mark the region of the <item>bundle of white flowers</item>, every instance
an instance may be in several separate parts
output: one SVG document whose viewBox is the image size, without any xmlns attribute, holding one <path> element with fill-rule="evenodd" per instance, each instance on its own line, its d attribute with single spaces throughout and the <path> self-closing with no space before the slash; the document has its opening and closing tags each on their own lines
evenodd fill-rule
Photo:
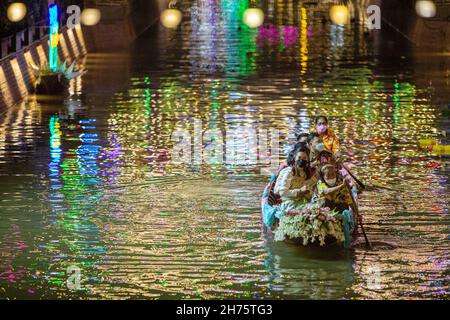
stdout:
<svg viewBox="0 0 450 320">
<path fill-rule="evenodd" d="M 279 225 L 275 233 L 275 241 L 282 241 L 287 238 L 303 238 L 303 245 L 307 245 L 310 241 L 312 243 L 318 239 L 321 246 L 325 244 L 325 238 L 328 236 L 334 237 L 338 242 L 344 242 L 344 234 L 341 220 L 339 218 L 339 213 L 327 207 L 306 206 L 304 209 L 295 211 L 290 211 L 281 218 Z"/>
</svg>

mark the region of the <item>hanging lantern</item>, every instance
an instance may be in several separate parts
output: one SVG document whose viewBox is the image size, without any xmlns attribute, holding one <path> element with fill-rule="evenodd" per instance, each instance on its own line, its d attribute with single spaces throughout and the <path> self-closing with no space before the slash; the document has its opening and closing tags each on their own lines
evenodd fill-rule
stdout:
<svg viewBox="0 0 450 320">
<path fill-rule="evenodd" d="M 160 18 L 162 25 L 167 28 L 176 29 L 180 23 L 182 19 L 182 12 L 177 9 L 166 9 L 161 13 Z"/>
<path fill-rule="evenodd" d="M 182 15 L 181 11 L 173 7 L 176 5 L 177 1 L 173 0 L 174 1 L 170 1 L 168 6 L 169 8 L 165 10 L 161 13 L 160 18 L 161 23 L 164 27 L 172 29 L 176 29 L 180 23 L 182 19 Z"/>
<path fill-rule="evenodd" d="M 257 8 L 249 8 L 244 11 L 243 18 L 243 20 L 246 25 L 251 28 L 256 28 L 262 25 L 264 21 L 264 13 L 261 9 Z"/>
<path fill-rule="evenodd" d="M 88 26 L 93 26 L 99 23 L 99 22 L 101 18 L 101 12 L 99 9 L 93 8 L 87 8 L 82 11 L 80 19 L 82 24 Z"/>
<path fill-rule="evenodd" d="M 424 18 L 431 18 L 435 16 L 436 14 L 436 6 L 434 2 L 429 0 L 418 0 L 420 1 L 416 1 L 415 7 L 417 15 Z"/>
<path fill-rule="evenodd" d="M 7 15 L 8 19 L 12 22 L 19 22 L 24 19 L 25 16 L 27 12 L 27 8 L 25 4 L 20 2 L 13 2 L 8 6 L 7 11 Z"/>
<path fill-rule="evenodd" d="M 340 4 L 336 5 L 332 5 L 330 8 L 329 12 L 330 18 L 333 24 L 339 25 L 343 25 L 347 23 L 348 21 L 349 15 L 349 11 L 348 7 L 344 4 Z"/>
</svg>

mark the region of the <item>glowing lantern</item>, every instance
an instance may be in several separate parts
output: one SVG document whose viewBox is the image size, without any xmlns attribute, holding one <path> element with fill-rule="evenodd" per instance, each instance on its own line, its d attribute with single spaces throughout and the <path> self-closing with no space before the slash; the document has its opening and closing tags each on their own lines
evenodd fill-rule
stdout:
<svg viewBox="0 0 450 320">
<path fill-rule="evenodd" d="M 246 9 L 243 15 L 243 20 L 246 25 L 251 28 L 256 28 L 262 25 L 264 21 L 264 13 L 261 9 L 257 8 L 250 8 Z"/>
<path fill-rule="evenodd" d="M 431 18 L 435 16 L 436 14 L 436 6 L 434 2 L 429 0 L 420 0 L 416 2 L 415 6 L 416 12 L 420 17 L 427 18 Z"/>
<path fill-rule="evenodd" d="M 349 12 L 348 7 L 345 5 L 332 5 L 329 11 L 330 18 L 333 23 L 334 24 L 339 25 L 343 25 L 347 23 L 348 22 Z"/>
<path fill-rule="evenodd" d="M 99 23 L 99 22 L 101 18 L 101 12 L 99 9 L 91 8 L 87 8 L 82 11 L 81 16 L 81 23 L 84 25 L 89 26 L 93 26 Z"/>
<path fill-rule="evenodd" d="M 161 13 L 160 18 L 161 22 L 164 27 L 169 28 L 175 29 L 180 23 L 182 19 L 182 14 L 180 10 L 170 8 L 165 10 Z"/>
<path fill-rule="evenodd" d="M 15 3 L 10 4 L 7 10 L 7 15 L 8 19 L 12 22 L 20 22 L 25 16 L 27 12 L 27 8 L 25 4 L 23 3 L 17 2 L 13 2 Z"/>
</svg>

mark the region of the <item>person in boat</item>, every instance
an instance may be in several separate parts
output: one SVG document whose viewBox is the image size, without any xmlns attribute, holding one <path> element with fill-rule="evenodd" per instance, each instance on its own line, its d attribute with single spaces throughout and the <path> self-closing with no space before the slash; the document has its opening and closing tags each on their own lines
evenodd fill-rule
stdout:
<svg viewBox="0 0 450 320">
<path fill-rule="evenodd" d="M 327 117 L 323 116 L 318 116 L 315 120 L 315 125 L 314 129 L 312 133 L 318 133 L 323 143 L 323 150 L 320 155 L 320 160 L 321 164 L 328 163 L 335 165 L 342 176 L 344 176 L 348 180 L 351 187 L 356 187 L 356 183 L 349 173 L 349 169 L 343 162 L 340 143 L 338 138 L 334 133 L 332 129 L 329 128 L 329 123 Z"/>
<path fill-rule="evenodd" d="M 300 210 L 311 200 L 316 188 L 318 177 L 315 169 L 310 167 L 309 152 L 305 142 L 299 142 L 289 154 L 287 160 L 287 164 L 288 166 L 280 171 L 274 187 L 274 193 L 279 195 L 281 198 L 281 203 L 278 208 L 276 215 L 276 218 L 280 219 L 285 214 L 290 211 Z"/>
<path fill-rule="evenodd" d="M 302 142 L 306 143 L 309 135 L 310 134 L 305 132 L 301 132 L 295 134 L 296 143 Z M 294 143 L 294 145 L 290 145 L 283 147 L 284 153 L 285 151 L 286 156 L 288 156 L 290 152 L 294 149 L 295 145 Z"/>
<path fill-rule="evenodd" d="M 307 142 L 309 146 L 310 152 L 310 156 L 311 166 L 316 167 L 319 171 L 319 176 L 320 178 L 322 167 L 329 166 L 333 167 L 333 174 L 329 168 L 331 167 L 327 167 L 330 172 L 329 174 L 334 176 L 333 178 L 339 177 L 339 180 L 348 179 L 348 175 L 342 175 L 341 171 L 338 171 L 341 169 L 336 160 L 333 153 L 324 145 L 322 137 L 316 132 L 312 132 L 308 137 Z"/>
<path fill-rule="evenodd" d="M 335 164 L 336 162 L 334 157 L 331 151 L 326 148 L 320 135 L 316 131 L 309 134 L 307 139 L 307 143 L 310 150 L 310 158 L 311 166 L 316 168 L 320 170 L 320 167 L 326 164 Z"/>
<path fill-rule="evenodd" d="M 344 178 L 340 177 L 335 166 L 331 164 L 327 164 L 320 168 L 319 178 L 317 185 L 317 195 L 320 206 L 327 207 L 340 213 L 340 217 L 342 220 L 345 238 L 344 245 L 345 247 L 349 247 L 351 238 L 350 233 L 354 226 L 353 214 L 351 210 L 352 200 L 349 192 L 356 192 L 355 190 L 349 191 L 346 185 L 346 179 L 348 183 L 348 177 Z"/>
<path fill-rule="evenodd" d="M 301 133 L 296 135 L 296 139 L 297 143 L 300 142 L 305 142 L 303 143 L 307 142 L 307 140 L 309 135 L 308 133 Z"/>
<path fill-rule="evenodd" d="M 321 138 L 325 148 L 331 152 L 338 160 L 341 156 L 341 149 L 339 141 L 337 137 L 334 133 L 332 129 L 329 128 L 328 119 L 324 116 L 318 116 L 315 120 L 315 126 L 313 132 L 316 132 Z"/>
<path fill-rule="evenodd" d="M 308 135 L 307 140 L 307 144 L 310 151 L 310 158 L 311 166 L 316 167 L 318 163 L 319 155 L 320 152 L 323 147 L 323 143 L 321 138 L 317 132 L 313 132 Z"/>
<path fill-rule="evenodd" d="M 306 141 L 311 153 L 310 155 L 313 157 L 316 155 L 319 150 L 319 148 L 322 144 L 323 146 L 323 141 L 319 134 L 316 132 L 311 132 L 307 137 Z"/>
<path fill-rule="evenodd" d="M 296 143 L 302 142 L 306 143 L 309 135 L 310 134 L 303 132 L 299 133 L 296 133 L 295 135 L 296 139 Z M 295 145 L 296 144 L 292 145 L 291 145 L 285 148 L 286 154 L 287 157 L 292 150 L 294 149 Z"/>
</svg>

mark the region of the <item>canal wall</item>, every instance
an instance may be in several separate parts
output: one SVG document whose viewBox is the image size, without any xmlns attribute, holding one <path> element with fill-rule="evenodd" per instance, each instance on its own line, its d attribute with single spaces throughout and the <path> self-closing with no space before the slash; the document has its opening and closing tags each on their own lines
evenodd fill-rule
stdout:
<svg viewBox="0 0 450 320">
<path fill-rule="evenodd" d="M 31 67 L 31 63 L 39 66 L 48 62 L 48 35 L 41 39 L 0 60 L 0 110 L 21 100 L 33 91 L 35 78 Z M 61 31 L 59 50 L 59 60 L 71 62 L 88 53 L 83 29 L 79 24 L 72 29 L 64 28 Z"/>
<path fill-rule="evenodd" d="M 61 28 L 61 38 L 59 48 L 59 55 L 60 61 L 68 60 L 70 62 L 80 58 L 88 53 L 109 53 L 124 50 L 129 47 L 132 42 L 158 20 L 160 13 L 168 4 L 167 0 L 150 1 L 144 0 L 136 0 L 132 1 L 118 1 L 109 3 L 105 5 L 96 5 L 103 15 L 99 25 L 87 27 L 78 25 L 72 29 L 65 27 Z M 14 104 L 20 101 L 33 91 L 35 78 L 31 68 L 30 63 L 41 65 L 48 62 L 48 34 L 39 40 L 28 45 L 0 60 L 0 111 L 6 107 Z"/>
<path fill-rule="evenodd" d="M 102 19 L 100 24 L 86 29 L 85 36 L 87 39 L 88 48 L 89 52 L 106 52 L 122 50 L 128 48 L 132 42 L 157 21 L 162 10 L 167 7 L 169 0 L 152 1 L 144 0 L 135 0 L 133 1 L 119 1 L 113 5 L 97 3 L 96 6 L 102 13 Z"/>
</svg>

